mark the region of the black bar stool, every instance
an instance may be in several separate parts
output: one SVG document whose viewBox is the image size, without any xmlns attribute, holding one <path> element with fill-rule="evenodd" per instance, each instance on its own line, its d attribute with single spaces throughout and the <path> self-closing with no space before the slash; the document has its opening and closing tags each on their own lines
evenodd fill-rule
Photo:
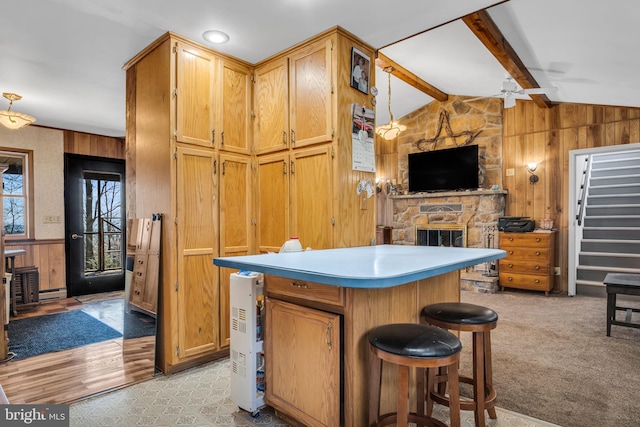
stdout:
<svg viewBox="0 0 640 427">
<path fill-rule="evenodd" d="M 489 308 L 467 303 L 438 303 L 425 306 L 421 313 L 422 319 L 429 324 L 450 330 L 472 332 L 473 346 L 473 377 L 460 376 L 460 382 L 473 385 L 473 400 L 460 400 L 460 406 L 461 410 L 474 410 L 475 426 L 480 427 L 485 427 L 485 417 L 484 413 L 486 409 L 493 420 L 497 418 L 494 403 L 497 395 L 492 382 L 492 368 L 490 331 L 496 328 L 498 319 L 497 313 Z M 438 384 L 437 390 L 431 392 L 433 401 L 447 406 L 451 403 L 445 395 L 445 384 Z"/>
<path fill-rule="evenodd" d="M 450 394 L 450 419 L 451 427 L 460 427 L 458 364 L 462 346 L 458 338 L 446 330 L 433 326 L 418 324 L 390 324 L 377 327 L 369 332 L 368 337 L 372 354 L 371 363 L 369 414 L 369 427 L 377 427 L 396 423 L 400 427 L 407 427 L 409 422 L 447 427 L 444 423 L 426 415 L 426 409 L 431 405 L 427 391 L 435 386 L 435 369 L 446 366 L 448 372 L 447 376 L 453 390 Z M 397 411 L 380 415 L 381 372 L 383 360 L 398 366 Z M 409 412 L 409 376 L 411 367 L 417 368 L 417 378 L 416 385 L 418 394 L 417 413 Z M 427 381 L 425 386 L 425 368 L 427 373 Z"/>
</svg>

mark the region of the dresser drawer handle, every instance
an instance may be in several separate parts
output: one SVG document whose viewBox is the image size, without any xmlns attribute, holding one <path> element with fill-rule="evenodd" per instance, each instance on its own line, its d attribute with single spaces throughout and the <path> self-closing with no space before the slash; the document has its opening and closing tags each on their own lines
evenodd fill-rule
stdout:
<svg viewBox="0 0 640 427">
<path fill-rule="evenodd" d="M 512 251 L 508 251 L 509 255 L 513 255 L 514 252 Z"/>
<path fill-rule="evenodd" d="M 535 240 L 536 242 L 540 242 L 542 240 L 540 238 L 536 238 Z"/>
<path fill-rule="evenodd" d="M 513 267 L 513 264 L 508 264 L 508 267 L 511 268 Z"/>
<path fill-rule="evenodd" d="M 513 280 L 512 277 L 509 276 L 508 279 L 508 281 L 512 281 Z"/>
<path fill-rule="evenodd" d="M 539 250 L 538 252 L 537 250 L 535 253 L 536 256 L 539 256 L 540 254 Z"/>
<path fill-rule="evenodd" d="M 512 242 L 513 242 L 513 238 L 511 237 L 509 237 L 508 240 Z"/>
<path fill-rule="evenodd" d="M 537 284 L 540 283 L 539 279 L 535 279 L 534 282 L 535 283 Z"/>
<path fill-rule="evenodd" d="M 308 285 L 305 283 L 301 283 L 291 282 L 291 286 L 298 288 L 308 288 Z"/>
<path fill-rule="evenodd" d="M 538 266 L 537 264 L 535 267 L 535 270 L 539 270 L 540 268 L 539 264 Z"/>
</svg>

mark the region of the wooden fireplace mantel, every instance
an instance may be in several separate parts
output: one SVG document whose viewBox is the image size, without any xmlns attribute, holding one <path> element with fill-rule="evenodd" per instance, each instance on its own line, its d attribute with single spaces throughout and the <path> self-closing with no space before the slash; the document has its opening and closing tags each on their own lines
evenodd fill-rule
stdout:
<svg viewBox="0 0 640 427">
<path fill-rule="evenodd" d="M 499 190 L 481 189 L 476 190 L 462 191 L 425 192 L 415 193 L 408 194 L 396 195 L 389 195 L 390 199 L 414 199 L 431 198 L 452 197 L 459 196 L 457 197 L 472 196 L 497 195 L 505 195 L 509 193 L 505 190 Z"/>
</svg>

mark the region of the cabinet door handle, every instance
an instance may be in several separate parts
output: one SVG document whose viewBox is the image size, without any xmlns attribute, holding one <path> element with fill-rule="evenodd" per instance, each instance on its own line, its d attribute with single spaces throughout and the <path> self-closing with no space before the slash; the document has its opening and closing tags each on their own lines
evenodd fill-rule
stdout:
<svg viewBox="0 0 640 427">
<path fill-rule="evenodd" d="M 291 129 L 291 144 L 295 144 L 295 130 Z"/>
<path fill-rule="evenodd" d="M 212 144 L 215 144 L 215 129 L 211 131 L 212 137 Z"/>
<path fill-rule="evenodd" d="M 283 143 L 286 147 L 287 143 L 287 136 L 286 131 L 283 131 Z"/>
<path fill-rule="evenodd" d="M 308 285 L 305 283 L 301 283 L 291 282 L 291 286 L 298 288 L 308 288 Z"/>
<path fill-rule="evenodd" d="M 221 134 L 221 146 L 224 146 L 224 131 L 222 131 Z"/>
<path fill-rule="evenodd" d="M 330 322 L 327 326 L 325 334 L 325 340 L 327 345 L 329 349 L 332 349 L 331 330 L 332 332 L 332 323 Z"/>
</svg>

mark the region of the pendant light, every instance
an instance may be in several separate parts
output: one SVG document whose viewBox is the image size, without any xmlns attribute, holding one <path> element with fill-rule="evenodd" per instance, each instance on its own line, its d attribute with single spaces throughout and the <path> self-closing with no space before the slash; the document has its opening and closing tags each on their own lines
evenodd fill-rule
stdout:
<svg viewBox="0 0 640 427">
<path fill-rule="evenodd" d="M 398 122 L 394 120 L 393 115 L 391 111 L 391 74 L 395 69 L 390 66 L 384 68 L 383 71 L 388 73 L 388 107 L 390 120 L 388 124 L 381 126 L 377 129 L 376 133 L 382 137 L 387 140 L 391 140 L 397 137 L 402 132 L 406 130 L 406 126 L 398 124 Z"/>
<path fill-rule="evenodd" d="M 3 93 L 3 97 L 9 100 L 9 108 L 6 110 L 0 110 L 0 123 L 9 129 L 16 130 L 28 125 L 36 121 L 36 119 L 29 115 L 13 111 L 11 109 L 13 102 L 21 99 L 22 97 L 20 95 L 13 93 Z"/>
</svg>

